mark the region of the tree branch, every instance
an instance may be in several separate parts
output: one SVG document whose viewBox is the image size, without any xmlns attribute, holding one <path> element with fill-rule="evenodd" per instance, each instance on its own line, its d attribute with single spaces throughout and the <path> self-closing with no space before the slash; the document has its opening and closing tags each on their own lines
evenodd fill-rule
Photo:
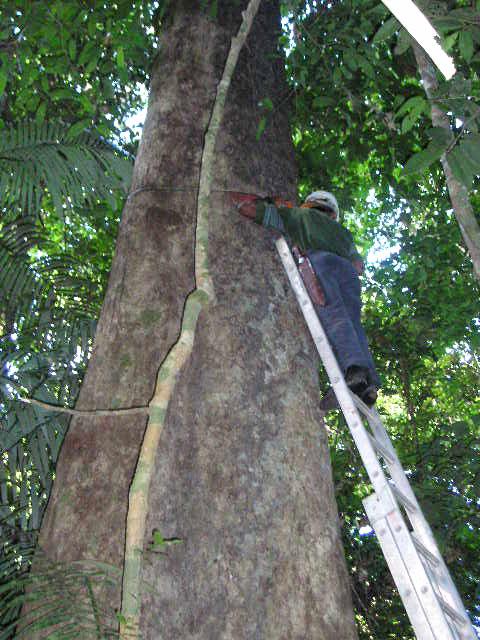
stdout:
<svg viewBox="0 0 480 640">
<path fill-rule="evenodd" d="M 62 413 L 74 416 L 90 417 L 124 415 L 129 414 L 131 415 L 140 413 L 149 414 L 149 406 L 144 406 L 114 409 L 104 409 L 78 410 L 70 408 L 51 404 L 31 398 L 18 397 L 18 400 L 24 403 L 40 407 L 46 410 L 57 413 Z"/>
</svg>

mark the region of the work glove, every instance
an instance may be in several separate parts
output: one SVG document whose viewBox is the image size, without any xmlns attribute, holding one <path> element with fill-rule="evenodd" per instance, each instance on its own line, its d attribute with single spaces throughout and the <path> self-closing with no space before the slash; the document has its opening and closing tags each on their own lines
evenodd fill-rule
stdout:
<svg viewBox="0 0 480 640">
<path fill-rule="evenodd" d="M 251 194 L 239 192 L 229 192 L 230 200 L 232 205 L 238 210 L 240 214 L 251 219 L 255 218 L 256 214 L 256 204 L 258 200 L 262 199 L 262 197 L 255 194 Z"/>
<path fill-rule="evenodd" d="M 266 197 L 253 194 L 231 191 L 233 192 L 229 192 L 230 198 L 232 205 L 236 207 L 240 214 L 252 219 L 256 217 L 256 204 L 259 199 L 269 204 L 273 204 L 277 207 L 282 207 L 293 208 L 293 202 L 285 200 L 277 196 L 268 196 Z"/>
<path fill-rule="evenodd" d="M 353 260 L 352 263 L 356 271 L 359 276 L 363 274 L 364 270 L 364 264 L 363 260 L 357 259 L 358 260 Z"/>
<path fill-rule="evenodd" d="M 271 199 L 273 203 L 277 207 L 293 208 L 293 202 L 288 200 L 285 200 L 279 197 L 275 196 Z"/>
</svg>

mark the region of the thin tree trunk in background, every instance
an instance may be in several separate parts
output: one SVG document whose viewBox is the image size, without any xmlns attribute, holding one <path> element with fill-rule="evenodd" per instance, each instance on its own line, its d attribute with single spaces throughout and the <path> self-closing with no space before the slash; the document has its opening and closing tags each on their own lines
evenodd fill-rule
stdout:
<svg viewBox="0 0 480 640">
<path fill-rule="evenodd" d="M 441 158 L 441 160 L 452 205 L 464 241 L 473 263 L 475 277 L 480 281 L 480 226 L 477 221 L 470 201 L 467 188 L 454 176 L 445 153 Z M 453 135 L 448 117 L 435 102 L 433 95 L 438 88 L 438 83 L 433 65 L 422 48 L 418 44 L 413 44 L 414 51 L 425 92 L 431 104 L 431 115 L 433 126 L 441 127 L 449 132 L 450 138 L 453 142 Z"/>
<path fill-rule="evenodd" d="M 283 62 L 278 50 L 279 16 L 277 2 L 263 2 L 233 79 L 217 144 L 208 247 L 209 268 L 217 300 L 199 315 L 192 356 L 181 371 L 168 408 L 151 486 L 146 538 L 144 542 L 140 627 L 144 639 L 247 640 L 256 639 L 349 640 L 356 637 L 349 585 L 341 544 L 326 436 L 318 408 L 317 357 L 268 232 L 241 218 L 228 204 L 228 189 L 294 197 L 296 173 L 286 110 Z M 135 167 L 132 194 L 123 212 L 116 253 L 91 359 L 77 408 L 86 409 L 147 405 L 152 395 L 158 367 L 178 337 L 185 298 L 193 286 L 193 245 L 200 162 L 206 130 L 231 39 L 241 22 L 239 3 L 218 2 L 218 17 L 210 19 L 195 0 L 178 0 L 172 7 L 157 64 L 153 70 L 147 118 Z M 129 489 L 145 427 L 145 417 L 74 418 L 60 456 L 54 488 L 41 533 L 41 547 L 54 561 L 92 558 L 122 566 Z M 256 140 L 257 124 L 262 115 L 258 103 L 268 95 L 275 106 L 263 135 Z M 159 555 L 150 549 L 154 530 L 164 537 L 182 540 Z M 99 596 L 101 606 L 119 607 L 120 584 Z"/>
</svg>

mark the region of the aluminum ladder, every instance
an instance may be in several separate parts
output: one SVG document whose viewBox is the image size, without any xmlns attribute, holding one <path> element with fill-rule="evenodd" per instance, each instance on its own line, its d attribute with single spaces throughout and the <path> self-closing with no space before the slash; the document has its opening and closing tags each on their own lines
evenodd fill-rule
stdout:
<svg viewBox="0 0 480 640">
<path fill-rule="evenodd" d="M 280 237 L 276 242 L 277 249 L 309 329 L 373 487 L 374 492 L 363 500 L 364 507 L 378 540 L 418 640 L 477 640 L 476 635 L 457 590 L 435 542 L 432 532 L 421 510 L 393 446 L 376 409 L 367 407 L 348 387 L 306 289 L 288 245 L 284 238 Z"/>
</svg>

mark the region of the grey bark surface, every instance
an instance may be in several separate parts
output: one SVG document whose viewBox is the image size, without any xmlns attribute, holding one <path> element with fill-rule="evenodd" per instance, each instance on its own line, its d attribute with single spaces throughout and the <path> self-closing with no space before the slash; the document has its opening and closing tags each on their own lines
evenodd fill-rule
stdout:
<svg viewBox="0 0 480 640">
<path fill-rule="evenodd" d="M 227 102 L 224 127 L 217 145 L 216 194 L 212 201 L 209 257 L 218 303 L 200 315 L 193 355 L 179 377 L 157 458 L 144 553 L 142 630 L 144 639 L 320 639 L 356 638 L 348 579 L 341 545 L 327 444 L 318 408 L 317 359 L 268 232 L 243 219 L 229 207 L 223 189 L 294 196 L 296 175 L 286 113 L 288 93 L 272 24 L 279 25 L 277 2 L 264 2 L 244 51 Z M 105 409 L 148 404 L 159 365 L 178 336 L 184 299 L 193 286 L 193 241 L 199 168 L 204 134 L 231 38 L 240 24 L 240 7 L 235 3 L 219 2 L 217 20 L 208 19 L 193 0 L 176 1 L 153 75 L 147 118 L 136 164 L 131 198 L 124 209 L 112 271 L 91 360 L 77 407 Z M 122 566 L 128 492 L 145 426 L 145 417 L 73 418 L 58 464 L 56 481 L 41 533 L 41 546 L 54 561 L 92 558 Z M 148 551 L 152 530 L 184 540 L 163 555 Z M 276 106 L 263 136 L 257 141 L 258 102 L 268 95 Z M 119 607 L 119 588 L 104 596 L 112 607 Z"/>
<path fill-rule="evenodd" d="M 480 227 L 471 204 L 467 188 L 455 177 L 449 164 L 447 154 L 442 154 L 441 161 L 450 198 L 457 222 L 460 228 L 461 234 L 472 261 L 474 274 L 480 283 Z M 433 97 L 434 93 L 438 88 L 438 83 L 433 65 L 424 51 L 419 45 L 414 43 L 413 47 L 425 92 L 431 104 L 431 115 L 433 127 L 441 127 L 448 131 L 450 140 L 454 141 L 448 117 L 436 103 Z"/>
<path fill-rule="evenodd" d="M 144 638 L 261 639 L 323 639 L 356 638 L 335 503 L 326 438 L 317 406 L 318 388 L 316 357 L 270 241 L 247 224 L 219 214 L 212 254 L 214 281 L 221 301 L 200 319 L 192 361 L 184 371 L 169 413 L 153 481 L 148 531 L 159 530 L 165 538 L 180 538 L 183 542 L 169 548 L 165 556 L 145 551 L 143 609 Z"/>
<path fill-rule="evenodd" d="M 210 22 L 205 17 L 189 29 L 186 23 L 182 37 L 172 44 L 171 59 L 176 61 L 175 73 L 165 65 L 155 67 L 152 74 L 151 94 L 142 140 L 135 164 L 131 194 L 123 212 L 108 288 L 97 330 L 94 349 L 77 404 L 78 409 L 116 408 L 146 405 L 152 394 L 159 365 L 177 338 L 185 296 L 193 287 L 193 240 L 196 206 L 196 191 L 204 133 L 214 96 L 215 78 L 208 75 L 202 67 L 203 54 L 212 47 Z M 128 503 L 128 493 L 146 423 L 146 417 L 73 418 L 57 464 L 56 479 L 41 531 L 40 546 L 52 560 L 100 559 L 122 568 L 124 549 L 125 520 Z M 120 600 L 120 583 L 112 603 L 118 608 Z M 170 84 L 163 84 L 166 75 Z"/>
<path fill-rule="evenodd" d="M 268 232 L 240 218 L 219 193 L 212 201 L 209 261 L 218 303 L 200 315 L 192 358 L 183 371 L 169 410 L 152 484 L 148 531 L 159 530 L 165 538 L 180 538 L 183 542 L 169 547 L 165 555 L 145 550 L 142 630 L 145 638 L 209 639 L 327 639 L 356 637 L 334 496 L 326 437 L 318 408 L 317 358 Z M 268 95 L 277 106 L 285 98 L 281 60 L 276 58 L 276 35 L 269 26 L 276 17 L 274 3 L 264 3 L 244 50 L 227 101 L 224 126 L 217 145 L 216 187 L 293 196 L 295 175 L 285 110 L 275 111 L 263 138 L 255 139 L 259 100 Z"/>
</svg>

